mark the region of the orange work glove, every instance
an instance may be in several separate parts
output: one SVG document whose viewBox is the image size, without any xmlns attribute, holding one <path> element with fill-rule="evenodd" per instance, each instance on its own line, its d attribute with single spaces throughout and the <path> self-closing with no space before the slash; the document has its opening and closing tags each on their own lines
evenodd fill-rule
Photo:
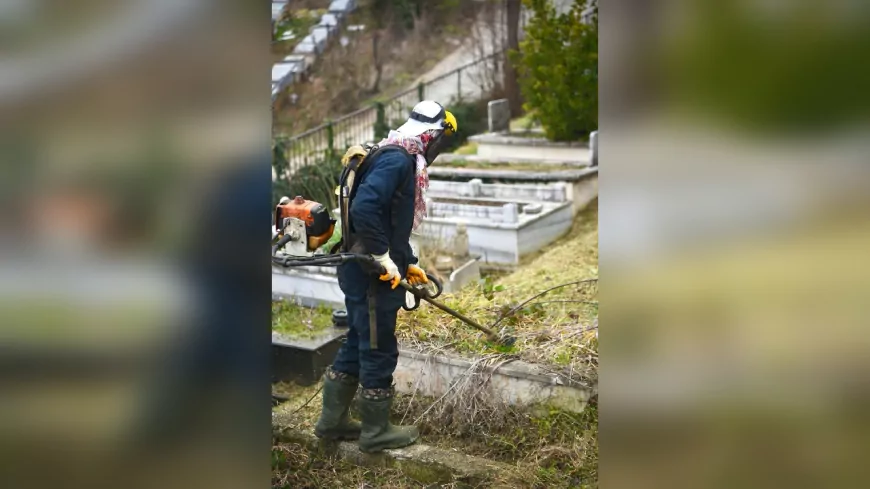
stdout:
<svg viewBox="0 0 870 489">
<path fill-rule="evenodd" d="M 406 275 L 406 279 L 408 283 L 414 286 L 425 284 L 429 282 L 424 270 L 412 264 L 407 267 Z"/>
</svg>

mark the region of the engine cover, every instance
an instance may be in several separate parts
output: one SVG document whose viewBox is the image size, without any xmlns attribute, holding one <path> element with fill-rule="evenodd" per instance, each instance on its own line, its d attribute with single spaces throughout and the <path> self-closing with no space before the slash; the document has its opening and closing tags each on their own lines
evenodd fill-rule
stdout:
<svg viewBox="0 0 870 489">
<path fill-rule="evenodd" d="M 301 256 L 314 251 L 328 241 L 334 232 L 335 220 L 331 218 L 329 212 L 326 207 L 319 203 L 298 196 L 292 200 L 286 197 L 282 198 L 275 211 L 275 228 L 278 233 L 291 236 L 291 241 L 285 247 L 286 252 L 297 256 Z"/>
</svg>

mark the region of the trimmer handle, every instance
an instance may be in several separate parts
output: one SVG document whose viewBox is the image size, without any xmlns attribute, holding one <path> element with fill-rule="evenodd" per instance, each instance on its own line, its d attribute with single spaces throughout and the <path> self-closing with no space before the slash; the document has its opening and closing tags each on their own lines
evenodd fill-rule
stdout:
<svg viewBox="0 0 870 489">
<path fill-rule="evenodd" d="M 439 297 L 443 291 L 443 285 L 438 278 L 434 277 L 433 275 L 427 274 L 428 284 L 424 284 L 416 287 L 412 286 L 404 281 L 399 284 L 414 296 L 414 305 L 410 306 L 403 304 L 402 308 L 407 311 L 413 311 L 420 307 L 421 298 L 426 298 L 433 299 Z"/>
</svg>

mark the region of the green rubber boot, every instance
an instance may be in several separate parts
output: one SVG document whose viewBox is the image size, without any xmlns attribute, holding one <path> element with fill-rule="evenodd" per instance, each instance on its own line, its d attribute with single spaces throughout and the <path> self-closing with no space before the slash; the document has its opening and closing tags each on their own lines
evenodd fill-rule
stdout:
<svg viewBox="0 0 870 489">
<path fill-rule="evenodd" d="M 330 440 L 355 440 L 359 438 L 361 429 L 360 424 L 350 420 L 348 413 L 350 405 L 357 390 L 358 379 L 347 374 L 336 372 L 329 368 L 324 376 L 323 387 L 323 394 L 322 413 L 315 427 L 315 436 Z"/>
<path fill-rule="evenodd" d="M 393 389 L 362 389 L 358 401 L 358 408 L 362 424 L 362 429 L 358 443 L 360 450 L 366 453 L 378 452 L 384 449 L 399 448 L 413 444 L 419 437 L 419 430 L 414 426 L 394 426 L 389 421 L 390 411 L 393 399 Z"/>
</svg>

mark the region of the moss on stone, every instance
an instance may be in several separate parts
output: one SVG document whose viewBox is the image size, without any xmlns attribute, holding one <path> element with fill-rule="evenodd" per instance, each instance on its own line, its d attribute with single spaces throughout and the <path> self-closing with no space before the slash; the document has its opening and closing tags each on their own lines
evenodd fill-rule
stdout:
<svg viewBox="0 0 870 489">
<path fill-rule="evenodd" d="M 324 306 L 313 308 L 304 307 L 285 301 L 277 301 L 272 303 L 272 331 L 294 338 L 311 338 L 332 325 L 332 310 Z"/>
</svg>

